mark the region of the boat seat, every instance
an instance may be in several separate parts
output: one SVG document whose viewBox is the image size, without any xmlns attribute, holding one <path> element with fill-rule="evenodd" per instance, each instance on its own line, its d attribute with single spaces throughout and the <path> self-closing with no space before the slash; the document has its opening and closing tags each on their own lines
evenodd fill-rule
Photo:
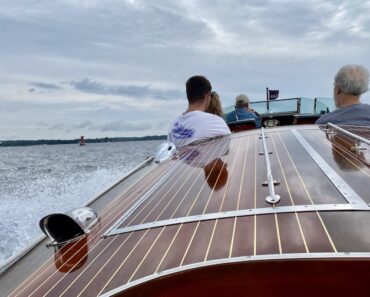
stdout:
<svg viewBox="0 0 370 297">
<path fill-rule="evenodd" d="M 256 124 L 254 119 L 248 119 L 244 120 L 241 120 L 227 123 L 227 124 L 232 132 L 238 132 L 248 130 L 256 129 Z"/>
<path fill-rule="evenodd" d="M 299 115 L 294 115 L 293 125 L 297 125 L 314 124 L 316 121 L 321 115 L 317 115 L 309 114 L 306 115 L 302 114 L 297 114 Z"/>
</svg>

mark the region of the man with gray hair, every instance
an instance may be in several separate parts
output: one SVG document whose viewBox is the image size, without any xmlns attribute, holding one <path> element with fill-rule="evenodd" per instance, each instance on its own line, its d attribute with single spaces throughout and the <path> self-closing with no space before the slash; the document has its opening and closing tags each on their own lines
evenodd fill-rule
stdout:
<svg viewBox="0 0 370 297">
<path fill-rule="evenodd" d="M 360 100 L 360 96 L 368 90 L 369 80 L 369 73 L 367 69 L 359 65 L 344 65 L 338 72 L 335 77 L 334 86 L 334 99 L 336 107 L 336 110 L 320 117 L 316 122 L 316 124 L 325 124 L 329 122 L 334 124 L 362 126 L 370 126 L 370 105 L 361 103 Z"/>
</svg>

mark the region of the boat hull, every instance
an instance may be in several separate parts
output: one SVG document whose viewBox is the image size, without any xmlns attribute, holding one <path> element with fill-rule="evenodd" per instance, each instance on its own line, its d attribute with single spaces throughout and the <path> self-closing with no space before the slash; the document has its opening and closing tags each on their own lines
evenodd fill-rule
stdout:
<svg viewBox="0 0 370 297">
<path fill-rule="evenodd" d="M 136 297 L 140 296 L 163 297 L 176 296 L 180 297 L 197 296 L 259 296 L 329 296 L 333 294 L 338 294 L 352 296 L 362 296 L 368 289 L 368 283 L 370 267 L 370 259 L 322 259 L 274 260 L 252 261 L 228 264 L 206 266 L 183 271 L 161 277 L 127 289 L 123 292 L 112 295 L 118 297 Z"/>
</svg>

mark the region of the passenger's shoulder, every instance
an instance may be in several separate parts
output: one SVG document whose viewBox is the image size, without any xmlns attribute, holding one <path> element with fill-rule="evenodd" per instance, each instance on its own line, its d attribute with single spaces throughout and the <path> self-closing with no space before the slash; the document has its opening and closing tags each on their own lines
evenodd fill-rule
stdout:
<svg viewBox="0 0 370 297">
<path fill-rule="evenodd" d="M 209 121 L 207 122 L 220 124 L 225 125 L 226 125 L 226 123 L 224 119 L 224 118 L 221 117 L 217 115 L 211 114 L 210 113 Z"/>
<path fill-rule="evenodd" d="M 361 103 L 361 108 L 363 108 L 367 110 L 370 110 L 370 104 L 365 103 Z"/>
<path fill-rule="evenodd" d="M 219 127 L 221 126 L 222 128 L 227 127 L 227 125 L 224 119 L 221 117 L 220 116 L 208 113 L 204 113 L 207 115 L 204 115 L 203 122 L 204 126 L 209 128 L 214 127 Z"/>
<path fill-rule="evenodd" d="M 316 124 L 326 124 L 330 118 L 334 115 L 335 115 L 334 111 L 326 114 L 321 115 L 320 118 L 317 119 L 315 123 Z"/>
</svg>

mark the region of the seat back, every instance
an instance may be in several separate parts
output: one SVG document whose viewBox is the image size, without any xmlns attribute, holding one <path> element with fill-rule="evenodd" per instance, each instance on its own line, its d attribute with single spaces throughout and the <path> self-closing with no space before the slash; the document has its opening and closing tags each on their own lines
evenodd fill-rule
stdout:
<svg viewBox="0 0 370 297">
<path fill-rule="evenodd" d="M 247 120 L 243 120 L 231 122 L 227 123 L 227 124 L 232 132 L 238 132 L 247 130 L 256 129 L 256 124 L 254 119 L 245 119 Z"/>
</svg>

